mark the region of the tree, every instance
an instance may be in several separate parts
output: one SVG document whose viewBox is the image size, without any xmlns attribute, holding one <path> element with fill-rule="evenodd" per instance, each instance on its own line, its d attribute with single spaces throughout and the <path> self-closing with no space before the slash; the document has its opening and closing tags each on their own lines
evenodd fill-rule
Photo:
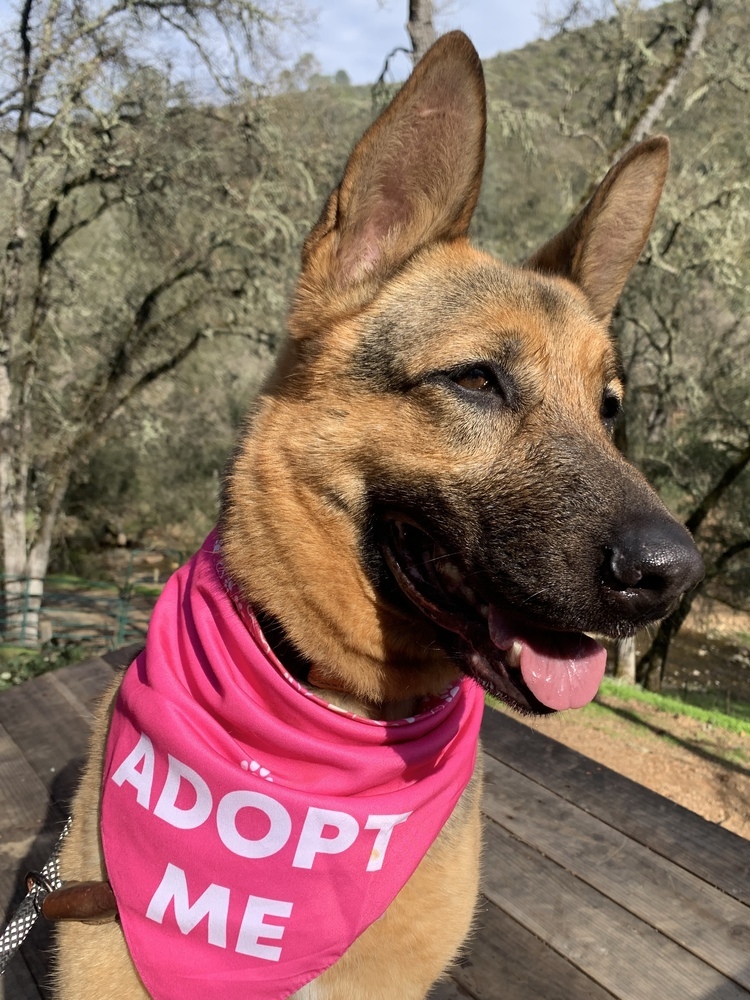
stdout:
<svg viewBox="0 0 750 1000">
<path fill-rule="evenodd" d="M 268 153 L 274 142 L 263 104 L 243 80 L 275 22 L 264 9 L 246 0 L 23 0 L 15 23 L 2 38 L 4 84 L 0 104 L 0 155 L 7 166 L 0 198 L 0 520 L 10 637 L 32 643 L 54 527 L 72 473 L 102 438 L 115 415 L 147 387 L 175 369 L 206 337 L 230 330 L 256 338 L 267 334 L 252 319 L 261 248 L 278 257 L 294 236 L 283 212 L 287 191 Z M 148 49 L 152 39 L 185 45 L 197 55 L 222 105 L 215 109 L 194 107 L 168 59 Z M 32 604 L 22 623 L 14 604 L 29 579 Z M 221 53 L 231 71 L 227 73 L 209 50 Z M 217 169 L 215 143 L 222 144 L 222 165 Z"/>
<path fill-rule="evenodd" d="M 685 523 L 700 545 L 706 564 L 706 577 L 695 590 L 683 596 L 678 606 L 659 626 L 648 649 L 639 662 L 637 679 L 646 686 L 658 690 L 661 686 L 671 642 L 685 621 L 698 594 L 713 592 L 736 600 L 750 591 L 747 578 L 729 582 L 728 574 L 750 551 L 750 475 L 750 404 L 746 390 L 746 374 L 750 365 L 750 324 L 728 315 L 721 320 L 712 309 L 709 314 L 714 327 L 711 345 L 704 352 L 705 362 L 698 372 L 684 374 L 680 369 L 678 356 L 673 377 L 685 383 L 691 398 L 690 417 L 681 419 L 676 442 L 665 435 L 666 446 L 655 457 L 652 472 L 654 478 L 681 482 L 693 505 Z"/>
<path fill-rule="evenodd" d="M 306 52 L 299 57 L 293 67 L 282 69 L 278 77 L 278 87 L 283 92 L 293 92 L 308 89 L 313 79 L 321 78 L 322 68 L 318 59 L 313 53 Z"/>
<path fill-rule="evenodd" d="M 685 0 L 646 12 L 636 0 L 597 5 L 595 13 L 610 15 L 575 35 L 575 42 L 586 51 L 590 71 L 586 80 L 561 80 L 564 97 L 559 122 L 562 134 L 599 150 L 601 170 L 649 130 L 677 128 L 690 140 L 676 145 L 667 195 L 641 266 L 625 292 L 614 325 L 621 347 L 628 386 L 628 424 L 619 428 L 619 442 L 647 472 L 693 532 L 709 567 L 703 589 L 714 588 L 746 550 L 750 529 L 741 515 L 731 516 L 733 497 L 743 490 L 744 452 L 747 442 L 741 421 L 729 419 L 715 386 L 732 396 L 745 379 L 749 362 L 747 333 L 739 319 L 747 312 L 748 163 L 738 124 L 746 112 L 747 58 L 734 39 L 743 9 L 733 0 Z M 694 593 L 663 623 L 638 667 L 638 679 L 659 688 L 670 642 L 686 618 Z M 566 32 L 594 14 L 590 4 L 566 4 L 557 20 L 556 29 Z M 714 340 L 709 350 L 705 345 L 705 326 L 735 331 L 731 365 Z M 633 680 L 635 673 L 635 645 L 621 649 L 618 670 Z M 720 112 L 720 122 L 702 111 L 710 101 Z"/>
<path fill-rule="evenodd" d="M 597 3 L 588 3 L 583 0 L 569 0 L 555 10 L 548 7 L 545 19 L 548 28 L 562 34 L 586 24 L 586 31 L 579 34 L 599 86 L 604 85 L 605 91 L 589 97 L 589 111 L 596 110 L 590 121 L 571 125 L 567 119 L 567 110 L 575 98 L 586 94 L 591 80 L 590 75 L 566 84 L 566 102 L 558 121 L 563 132 L 575 138 L 588 138 L 597 145 L 611 165 L 633 146 L 657 129 L 671 101 L 703 48 L 715 0 L 685 0 L 652 13 L 644 10 L 642 0 L 601 0 Z M 590 197 L 590 189 L 580 198 L 583 205 Z M 601 109 L 608 113 L 601 118 Z"/>
<path fill-rule="evenodd" d="M 330 85 L 312 93 L 302 89 L 276 93 L 263 104 L 267 119 L 263 128 L 264 190 L 274 183 L 268 200 L 283 212 L 290 234 L 266 239 L 263 247 L 244 262 L 253 273 L 240 298 L 230 293 L 219 315 L 207 325 L 216 331 L 181 366 L 151 385 L 110 421 L 105 441 L 93 449 L 90 459 L 75 470 L 54 535 L 50 570 L 72 572 L 93 580 L 117 574 L 120 561 L 108 544 L 115 534 L 126 532 L 129 545 L 180 548 L 189 553 L 201 542 L 215 520 L 221 470 L 245 418 L 248 403 L 268 365 L 277 339 L 283 332 L 290 291 L 298 271 L 298 246 L 317 218 L 320 203 L 342 171 L 352 144 L 371 122 L 370 96 L 361 88 L 341 88 Z M 236 159 L 247 173 L 247 150 L 241 145 L 242 107 L 224 112 L 220 130 L 206 136 L 206 164 L 220 176 L 228 143 L 236 148 Z M 129 242 L 128 261 L 145 253 L 139 236 Z M 192 137 L 205 134 L 206 125 L 200 113 Z M 259 344 L 254 334 L 261 320 L 266 343 Z"/>
<path fill-rule="evenodd" d="M 747 552 L 750 533 L 748 480 L 744 473 L 750 460 L 746 384 L 750 361 L 750 338 L 746 321 L 750 216 L 747 155 L 733 116 L 746 113 L 747 63 L 744 55 L 730 59 L 738 5 L 716 3 L 700 57 L 692 71 L 682 76 L 682 91 L 663 106 L 671 123 L 689 124 L 690 148 L 678 149 L 660 232 L 656 234 L 640 279 L 626 295 L 618 329 L 629 372 L 631 442 L 637 459 L 684 518 L 704 556 L 708 574 L 697 592 L 685 595 L 678 608 L 660 625 L 637 669 L 637 680 L 656 690 L 661 687 L 670 644 L 687 617 L 697 593 L 717 593 Z M 711 97 L 724 114 L 709 123 L 700 105 Z M 735 587 L 734 600 L 742 598 Z"/>
<path fill-rule="evenodd" d="M 539 108 L 513 107 L 490 90 L 489 117 L 507 138 L 519 139 L 538 160 L 541 144 L 555 146 L 557 156 L 571 162 L 571 214 L 586 201 L 602 172 L 649 132 L 677 125 L 691 135 L 692 143 L 676 146 L 669 192 L 646 254 L 621 303 L 613 325 L 625 359 L 630 417 L 617 428 L 617 444 L 644 469 L 658 460 L 663 471 L 691 461 L 694 477 L 656 476 L 665 499 L 690 523 L 691 511 L 702 505 L 701 488 L 710 492 L 690 441 L 709 440 L 715 452 L 712 467 L 730 460 L 741 443 L 735 434 L 728 452 L 719 448 L 715 406 L 686 413 L 680 394 L 689 390 L 696 398 L 704 393 L 690 364 L 702 351 L 697 310 L 686 305 L 701 300 L 713 323 L 728 308 L 735 317 L 743 314 L 742 290 L 748 285 L 738 261 L 747 260 L 744 197 L 747 158 L 739 136 L 744 114 L 735 99 L 747 93 L 747 56 L 736 37 L 743 10 L 736 0 L 684 0 L 649 10 L 638 0 L 565 0 L 554 5 L 547 20 L 564 53 L 556 83 L 560 103 L 553 116 Z M 697 538 L 710 565 L 707 586 L 716 587 L 732 564 L 746 552 L 739 528 L 729 534 L 722 549 L 711 521 L 711 539 L 705 527 Z M 736 109 L 722 121 L 724 144 L 719 150 L 703 115 L 703 108 L 715 99 Z M 636 681 L 635 638 L 618 642 L 616 674 Z M 485 215 L 482 202 L 475 220 L 481 239 L 494 243 Z M 410 38 L 419 38 L 419 24 L 429 6 L 416 11 L 410 4 Z M 509 216 L 505 224 L 515 241 L 519 230 L 518 221 Z M 716 357 L 704 374 L 710 383 L 720 363 Z M 554 122 L 559 141 L 550 143 L 550 123 Z M 527 227 L 531 243 L 540 239 Z M 568 143 L 568 150 L 560 150 L 559 138 Z M 379 83 L 385 79 L 391 52 Z M 704 177 L 696 177 L 696 160 Z M 715 470 L 720 482 L 723 467 Z M 650 678 L 660 677 L 663 666 Z"/>
<path fill-rule="evenodd" d="M 434 0 L 409 0 L 408 20 L 405 26 L 410 40 L 410 47 L 397 46 L 386 56 L 380 75 L 373 86 L 373 108 L 376 113 L 389 102 L 393 95 L 393 87 L 387 82 L 391 62 L 396 55 L 400 53 L 408 56 L 413 66 L 417 64 L 425 53 L 438 38 L 434 24 Z"/>
</svg>

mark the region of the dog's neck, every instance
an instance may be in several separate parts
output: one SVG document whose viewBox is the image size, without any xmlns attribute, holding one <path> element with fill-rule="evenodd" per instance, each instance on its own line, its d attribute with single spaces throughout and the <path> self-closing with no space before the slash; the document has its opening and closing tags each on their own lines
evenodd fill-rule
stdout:
<svg viewBox="0 0 750 1000">
<path fill-rule="evenodd" d="M 323 669 L 306 658 L 287 637 L 282 626 L 275 617 L 257 609 L 255 614 L 264 636 L 276 656 L 290 674 L 324 700 L 345 711 L 370 719 L 393 721 L 415 715 L 419 712 L 422 699 L 417 697 L 385 702 L 368 702 L 356 697 L 330 680 Z"/>
</svg>

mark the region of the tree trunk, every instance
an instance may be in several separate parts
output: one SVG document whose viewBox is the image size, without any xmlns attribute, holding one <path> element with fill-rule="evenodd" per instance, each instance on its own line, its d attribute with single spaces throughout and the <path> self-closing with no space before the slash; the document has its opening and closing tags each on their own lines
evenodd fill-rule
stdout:
<svg viewBox="0 0 750 1000">
<path fill-rule="evenodd" d="M 12 460 L 7 451 L 0 454 L 0 520 L 2 524 L 3 559 L 3 606 L 0 618 L 1 631 L 6 642 L 22 645 L 27 643 L 26 614 L 27 609 L 25 485 L 20 483 L 14 473 Z"/>
<path fill-rule="evenodd" d="M 40 625 L 41 611 L 45 579 L 48 567 L 51 544 L 51 532 L 49 536 L 38 540 L 29 553 L 26 566 L 27 578 L 27 587 L 24 606 L 25 615 L 23 645 L 37 645 L 40 641 Z"/>
<path fill-rule="evenodd" d="M 729 466 L 724 471 L 714 487 L 704 496 L 685 522 L 685 527 L 695 536 L 709 514 L 713 511 L 727 491 L 750 464 L 750 443 Z"/>
<path fill-rule="evenodd" d="M 64 487 L 55 498 L 54 506 L 50 506 L 39 534 L 29 550 L 25 527 L 25 517 L 23 511 L 17 517 L 20 501 L 15 502 L 14 516 L 8 517 L 3 516 L 4 574 L 3 601 L 4 608 L 0 615 L 0 634 L 6 642 L 24 646 L 36 646 L 39 641 L 39 629 L 45 577 L 47 572 L 51 547 L 53 529 L 65 492 Z"/>
<path fill-rule="evenodd" d="M 634 635 L 617 641 L 615 653 L 615 668 L 614 677 L 633 685 L 636 683 L 636 640 Z"/>
<path fill-rule="evenodd" d="M 612 159 L 617 160 L 634 145 L 649 135 L 664 111 L 667 104 L 687 74 L 692 63 L 704 44 L 710 17 L 713 7 L 713 0 L 701 0 L 694 9 L 687 44 L 678 51 L 676 60 L 667 68 L 656 86 L 648 96 L 640 116 L 632 123 L 623 136 L 621 144 Z"/>
<path fill-rule="evenodd" d="M 0 525 L 2 532 L 2 607 L 0 611 L 0 633 L 7 642 L 33 646 L 38 643 L 43 586 L 49 561 L 54 525 L 59 513 L 70 478 L 72 458 L 65 460 L 58 469 L 53 486 L 39 515 L 39 526 L 33 538 L 29 538 L 27 527 L 28 504 L 28 467 L 23 455 L 24 444 L 11 420 L 11 391 L 7 369 L 0 365 L 0 428 L 4 431 L 0 453 Z"/>
<path fill-rule="evenodd" d="M 630 148 L 649 134 L 663 113 L 668 102 L 684 79 L 705 41 L 708 25 L 713 8 L 713 0 L 699 0 L 692 10 L 686 43 L 676 50 L 674 59 L 664 70 L 659 79 L 646 96 L 639 109 L 624 126 L 617 141 L 608 150 L 608 159 L 610 167 L 617 162 Z M 583 195 L 578 207 L 583 207 L 590 199 L 599 183 L 594 178 Z"/>
<path fill-rule="evenodd" d="M 703 588 L 703 584 L 699 584 L 694 590 L 684 595 L 677 609 L 670 615 L 662 621 L 650 647 L 638 663 L 636 675 L 637 681 L 650 691 L 661 691 L 667 659 L 672 639 L 676 636 L 687 617 L 689 613 L 695 598 Z"/>
<path fill-rule="evenodd" d="M 662 622 L 650 648 L 638 664 L 637 681 L 646 685 L 650 690 L 660 690 L 671 641 L 677 633 L 685 620 L 695 597 L 704 588 L 707 581 L 717 576 L 734 556 L 750 547 L 750 543 L 744 540 L 726 549 L 697 588 L 684 596 L 676 611 Z M 726 469 L 715 485 L 700 501 L 685 522 L 685 526 L 696 536 L 706 518 L 717 506 L 724 495 L 750 463 L 750 445 L 748 445 Z"/>
<path fill-rule="evenodd" d="M 411 57 L 414 67 L 436 40 L 436 34 L 433 22 L 433 0 L 410 0 L 409 7 L 409 16 L 407 28 L 412 44 Z"/>
<path fill-rule="evenodd" d="M 20 85 L 20 101 L 10 173 L 10 183 L 11 207 L 6 206 L 6 211 L 10 211 L 13 221 L 10 238 L 5 248 L 2 270 L 2 287 L 0 297 L 0 336 L 6 339 L 4 347 L 9 348 L 12 329 L 19 303 L 24 250 L 28 233 L 27 221 L 29 192 L 27 186 L 27 175 L 31 146 L 31 121 L 40 82 L 32 71 L 31 17 L 34 0 L 25 0 L 21 12 L 19 27 L 22 57 Z"/>
</svg>

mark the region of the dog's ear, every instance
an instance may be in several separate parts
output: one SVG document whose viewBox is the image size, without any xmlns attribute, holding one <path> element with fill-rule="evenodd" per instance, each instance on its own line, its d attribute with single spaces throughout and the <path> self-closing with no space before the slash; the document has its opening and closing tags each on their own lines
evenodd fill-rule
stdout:
<svg viewBox="0 0 750 1000">
<path fill-rule="evenodd" d="M 305 268 L 325 269 L 327 280 L 341 290 L 367 279 L 382 280 L 422 246 L 437 240 L 465 236 L 478 197 L 483 165 L 486 116 L 483 71 L 475 48 L 462 32 L 454 31 L 440 38 L 425 55 L 395 99 L 366 132 L 351 154 L 340 186 L 333 192 L 320 221 L 307 239 L 303 252 L 303 282 Z"/>
<path fill-rule="evenodd" d="M 543 273 L 559 275 L 577 283 L 586 295 L 598 319 L 608 321 L 629 274 L 645 246 L 662 191 L 669 163 L 669 142 L 665 136 L 654 136 L 636 145 L 611 168 L 585 207 L 568 225 L 525 262 L 524 266 Z"/>
</svg>

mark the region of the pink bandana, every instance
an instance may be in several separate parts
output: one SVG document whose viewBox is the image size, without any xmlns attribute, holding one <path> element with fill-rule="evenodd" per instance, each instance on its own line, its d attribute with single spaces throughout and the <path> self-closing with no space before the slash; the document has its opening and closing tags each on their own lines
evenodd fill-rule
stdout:
<svg viewBox="0 0 750 1000">
<path fill-rule="evenodd" d="M 387 723 L 364 719 L 330 706 L 290 677 L 271 651 L 254 617 L 226 579 L 213 533 L 193 559 L 170 579 L 152 615 L 146 649 L 128 669 L 115 708 L 107 749 L 103 781 L 102 834 L 106 863 L 130 952 L 147 990 L 157 1000 L 203 997 L 208 989 L 213 1000 L 283 1000 L 331 966 L 372 922 L 378 919 L 410 877 L 453 810 L 473 771 L 484 699 L 480 687 L 466 678 L 416 717 Z"/>
</svg>

